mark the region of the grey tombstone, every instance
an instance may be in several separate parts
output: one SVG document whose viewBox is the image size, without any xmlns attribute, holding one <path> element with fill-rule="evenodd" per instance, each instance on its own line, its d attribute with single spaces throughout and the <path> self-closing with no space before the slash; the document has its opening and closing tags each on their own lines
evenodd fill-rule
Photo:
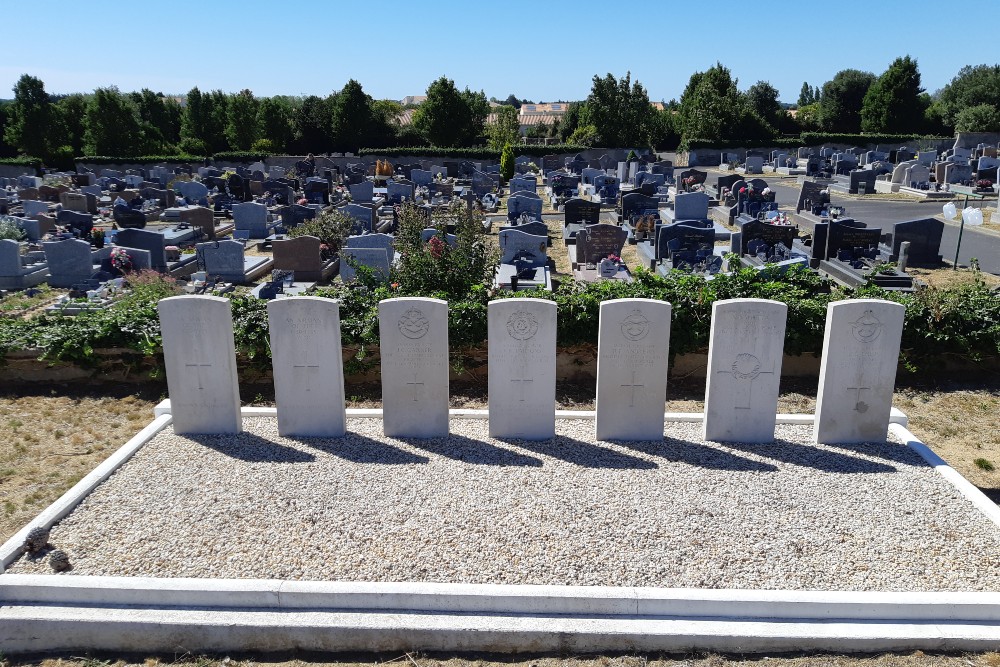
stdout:
<svg viewBox="0 0 1000 667">
<path fill-rule="evenodd" d="M 708 218 L 708 206 L 710 199 L 708 195 L 702 192 L 696 192 L 692 193 L 681 193 L 676 196 L 674 202 L 674 220 L 704 220 Z"/>
<path fill-rule="evenodd" d="M 249 238 L 258 239 L 266 238 L 268 234 L 267 214 L 267 206 L 253 202 L 235 203 L 232 207 L 232 215 L 236 231 L 249 231 Z"/>
<path fill-rule="evenodd" d="M 764 159 L 760 156 L 747 156 L 745 163 L 745 174 L 759 174 L 763 172 Z"/>
<path fill-rule="evenodd" d="M 70 239 L 62 241 L 44 242 L 42 244 L 50 275 L 48 282 L 51 287 L 69 287 L 90 278 L 96 271 L 94 255 L 88 242 L 77 239 Z"/>
<path fill-rule="evenodd" d="M 434 180 L 434 174 L 430 171 L 419 169 L 413 169 L 410 173 L 410 180 L 412 180 L 417 187 L 427 185 Z"/>
<path fill-rule="evenodd" d="M 49 206 L 48 202 L 33 200 L 23 200 L 22 202 L 25 217 L 32 217 L 41 214 L 47 214 L 49 211 Z"/>
<path fill-rule="evenodd" d="M 510 180 L 509 185 L 510 194 L 517 192 L 528 192 L 534 194 L 537 192 L 537 182 L 535 178 L 519 177 L 515 177 Z"/>
<path fill-rule="evenodd" d="M 279 436 L 340 437 L 345 434 L 346 424 L 339 310 L 339 303 L 329 299 L 306 296 L 270 300 L 267 306 Z"/>
<path fill-rule="evenodd" d="M 242 432 L 242 424 L 231 307 L 228 299 L 212 296 L 180 296 L 162 299 L 158 304 L 173 429 L 176 434 L 233 434 Z"/>
<path fill-rule="evenodd" d="M 246 270 L 245 257 L 245 248 L 242 242 L 233 240 L 224 240 L 217 242 L 209 242 L 197 244 L 198 252 L 204 265 L 204 269 L 210 278 L 217 276 L 228 282 L 243 282 Z"/>
<path fill-rule="evenodd" d="M 951 163 L 946 166 L 944 172 L 944 183 L 959 183 L 965 181 L 971 180 L 973 177 L 972 167 L 967 164 Z"/>
<path fill-rule="evenodd" d="M 505 229 L 499 232 L 499 244 L 502 254 L 501 263 L 508 264 L 518 258 L 526 260 L 533 266 L 541 266 L 547 264 L 548 258 L 546 253 L 547 243 L 547 237 L 526 233 L 515 229 Z"/>
<path fill-rule="evenodd" d="M 384 433 L 391 437 L 433 438 L 447 436 L 449 428 L 449 378 L 448 305 L 445 300 L 407 297 L 379 301 L 379 320 Z"/>
<path fill-rule="evenodd" d="M 874 299 L 857 299 L 834 302 L 828 306 L 814 428 L 814 439 L 816 443 L 831 444 L 884 443 L 886 439 L 906 308 L 898 303 Z"/>
<path fill-rule="evenodd" d="M 526 213 L 532 219 L 539 219 L 540 221 L 543 207 L 543 202 L 537 195 L 533 197 L 524 192 L 510 196 L 507 201 L 508 215 L 508 219 L 515 219 Z"/>
<path fill-rule="evenodd" d="M 386 250 L 381 248 L 353 248 L 345 247 L 340 250 L 341 261 L 340 266 L 340 274 L 342 282 L 349 283 L 356 279 L 357 273 L 355 266 L 350 266 L 352 262 L 358 266 L 365 266 L 373 269 L 377 277 L 383 280 L 388 279 L 390 272 L 390 259 Z"/>
<path fill-rule="evenodd" d="M 394 255 L 394 238 L 391 234 L 376 233 L 354 236 L 349 236 L 346 240 L 346 247 L 353 248 L 380 248 L 386 251 L 388 257 L 392 258 Z"/>
<path fill-rule="evenodd" d="M 164 239 L 162 233 L 143 229 L 122 229 L 117 232 L 116 243 L 121 246 L 146 250 L 150 253 L 151 268 L 164 273 L 167 269 L 167 264 Z"/>
<path fill-rule="evenodd" d="M 599 440 L 641 440 L 662 441 L 664 433 L 664 406 L 667 382 L 671 311 L 671 304 L 664 301 L 637 298 L 608 300 L 601 303 L 598 344 L 595 438 Z"/>
<path fill-rule="evenodd" d="M 444 239 L 449 246 L 454 247 L 457 245 L 457 236 L 453 234 L 448 234 L 436 228 L 430 227 L 421 231 L 421 240 L 425 243 L 435 236 Z"/>
<path fill-rule="evenodd" d="M 189 203 L 193 202 L 195 203 L 208 196 L 208 188 L 202 183 L 194 181 L 180 181 L 175 184 L 175 189 L 179 191 L 183 197 L 188 200 Z"/>
<path fill-rule="evenodd" d="M 787 307 L 784 303 L 761 299 L 733 299 L 714 302 L 710 339 L 703 431 L 705 440 L 728 442 L 768 443 L 773 441 L 782 361 Z"/>
<path fill-rule="evenodd" d="M 412 185 L 406 185 L 399 183 L 390 181 L 387 185 L 387 202 L 390 204 L 399 204 L 405 201 L 413 201 L 414 197 L 414 189 Z"/>
<path fill-rule="evenodd" d="M 555 407 L 556 331 L 557 305 L 551 300 L 513 298 L 491 301 L 488 307 L 489 378 L 488 383 L 489 435 L 496 438 L 520 438 L 530 440 L 540 440 L 555 437 Z"/>
<path fill-rule="evenodd" d="M 371 231 L 374 226 L 376 218 L 376 212 L 373 208 L 354 203 L 350 203 L 338 208 L 339 211 L 360 223 L 362 231 Z"/>
<path fill-rule="evenodd" d="M 373 201 L 374 193 L 374 183 L 366 180 L 357 184 L 353 184 L 349 186 L 352 201 L 360 203 L 369 203 Z"/>
</svg>

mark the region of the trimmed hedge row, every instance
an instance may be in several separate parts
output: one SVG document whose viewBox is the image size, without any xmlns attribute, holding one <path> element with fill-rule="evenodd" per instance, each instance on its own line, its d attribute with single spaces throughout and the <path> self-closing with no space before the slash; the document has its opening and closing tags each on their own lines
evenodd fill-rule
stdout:
<svg viewBox="0 0 1000 667">
<path fill-rule="evenodd" d="M 124 163 L 143 164 L 152 164 L 162 162 L 200 162 L 204 160 L 205 156 L 183 155 L 146 155 L 144 156 L 125 157 L 119 156 L 83 156 L 75 158 L 76 162 L 81 162 L 95 164 L 120 164 Z"/>
<path fill-rule="evenodd" d="M 24 166 L 28 166 L 36 168 L 40 168 L 42 164 L 42 160 L 41 159 L 29 156 L 19 156 L 21 157 L 9 158 L 0 158 L 0 165 Z"/>
<path fill-rule="evenodd" d="M 950 137 L 941 137 L 928 135 L 882 134 L 844 134 L 809 132 L 804 132 L 799 137 L 767 139 L 729 139 L 725 140 L 691 139 L 686 142 L 688 150 L 711 148 L 719 149 L 734 148 L 780 147 L 795 148 L 803 146 L 817 146 L 830 143 L 859 145 L 878 144 L 888 144 L 901 145 L 914 141 L 941 141 L 953 139 Z"/>
<path fill-rule="evenodd" d="M 358 151 L 358 156 L 386 156 L 395 157 L 412 156 L 449 157 L 473 159 L 499 159 L 501 152 L 482 147 L 472 148 L 409 147 L 392 147 L 388 148 L 363 148 Z M 554 144 L 545 146 L 518 144 L 512 146 L 515 156 L 528 155 L 535 155 L 540 156 L 548 154 L 569 153 L 578 153 L 590 149 L 586 146 L 570 144 Z"/>
</svg>

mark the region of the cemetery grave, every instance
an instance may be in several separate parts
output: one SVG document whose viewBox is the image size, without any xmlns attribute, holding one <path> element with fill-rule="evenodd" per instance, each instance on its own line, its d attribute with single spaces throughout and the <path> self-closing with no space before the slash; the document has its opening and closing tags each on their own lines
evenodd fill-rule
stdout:
<svg viewBox="0 0 1000 667">
<path fill-rule="evenodd" d="M 699 646 L 729 645 L 707 630 L 725 616 L 744 650 L 850 646 L 864 636 L 867 647 L 961 648 L 994 641 L 1000 511 L 907 431 L 905 417 L 890 408 L 903 324 L 903 305 L 881 300 L 843 300 L 828 307 L 816 415 L 776 415 L 787 307 L 775 301 L 740 299 L 714 303 L 704 413 L 663 414 L 672 320 L 670 303 L 645 299 L 612 300 L 601 305 L 596 412 L 555 411 L 556 304 L 542 299 L 502 299 L 489 304 L 489 410 L 448 411 L 447 302 L 420 298 L 388 299 L 378 305 L 384 410 L 344 410 L 338 305 L 326 299 L 288 298 L 268 304 L 277 408 L 241 408 L 230 305 L 218 297 L 177 297 L 160 301 L 169 396 L 154 421 L 79 488 L 0 547 L 0 594 L 8 599 L 5 648 L 20 652 L 39 646 L 97 650 L 115 645 L 149 652 L 178 644 L 242 650 L 319 648 L 403 650 L 419 637 L 426 648 L 514 650 L 531 631 L 546 650 L 571 640 L 596 651 L 690 648 L 690 633 L 671 634 L 668 625 L 683 621 L 704 634 Z M 22 545 L 34 527 L 47 529 L 42 550 L 23 554 Z M 71 569 L 53 576 L 48 561 L 54 547 L 67 554 Z M 636 618 L 636 592 L 613 587 L 641 587 L 648 612 Z"/>
<path fill-rule="evenodd" d="M 840 284 L 850 287 L 855 287 L 865 284 L 869 279 L 876 285 L 884 289 L 910 291 L 914 289 L 913 278 L 902 270 L 889 264 L 889 252 L 881 245 L 882 234 L 880 229 L 868 229 L 865 224 L 846 218 L 830 222 L 822 233 L 825 237 L 825 249 L 814 241 L 813 254 L 820 253 L 819 271 Z M 821 234 L 815 234 L 814 239 L 819 238 Z"/>
</svg>

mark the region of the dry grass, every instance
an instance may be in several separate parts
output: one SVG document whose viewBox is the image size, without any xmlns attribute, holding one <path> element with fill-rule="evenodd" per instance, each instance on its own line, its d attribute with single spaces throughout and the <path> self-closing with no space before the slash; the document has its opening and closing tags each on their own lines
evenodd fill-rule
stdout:
<svg viewBox="0 0 1000 667">
<path fill-rule="evenodd" d="M 916 278 L 932 287 L 939 288 L 949 288 L 973 282 L 975 278 L 972 269 L 960 267 L 957 271 L 951 268 L 928 269 L 913 267 L 908 267 L 906 272 Z M 981 272 L 980 276 L 988 286 L 995 287 L 1000 286 L 1000 277 L 989 273 Z"/>
<path fill-rule="evenodd" d="M 374 667 L 378 665 L 395 665 L 399 667 L 681 667 L 727 667 L 731 666 L 764 667 L 1000 667 L 1000 653 L 990 652 L 976 654 L 958 653 L 929 653 L 914 652 L 850 656 L 823 654 L 786 654 L 774 656 L 745 656 L 698 653 L 671 655 L 648 655 L 642 654 L 587 656 L 500 656 L 493 654 L 464 654 L 460 656 L 418 652 L 381 655 L 372 654 L 338 657 L 337 661 L 324 660 L 322 656 L 311 656 L 304 660 L 288 656 L 240 656 L 239 660 L 228 657 L 184 654 L 175 656 L 143 657 L 131 656 L 127 659 L 80 657 L 34 659 L 11 659 L 0 661 L 1 667 L 166 667 L 175 665 L 181 667 Z"/>
</svg>

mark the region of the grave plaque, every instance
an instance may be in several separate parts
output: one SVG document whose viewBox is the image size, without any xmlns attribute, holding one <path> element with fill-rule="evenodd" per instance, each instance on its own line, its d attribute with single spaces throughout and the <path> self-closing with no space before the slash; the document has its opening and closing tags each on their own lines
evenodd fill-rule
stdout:
<svg viewBox="0 0 1000 667">
<path fill-rule="evenodd" d="M 379 301 L 379 319 L 384 432 L 386 436 L 424 438 L 447 436 L 449 425 L 449 384 L 448 303 L 440 299 L 405 297 Z"/>
<path fill-rule="evenodd" d="M 787 308 L 786 304 L 775 301 L 759 299 L 733 299 L 714 302 L 708 363 L 703 435 L 706 440 L 726 442 L 768 443 L 773 441 L 780 379 Z"/>
<path fill-rule="evenodd" d="M 840 250 L 849 250 L 853 252 L 853 248 L 866 248 L 877 247 L 881 237 L 881 230 L 857 227 L 844 224 L 845 220 L 831 221 L 828 231 L 826 258 L 836 257 Z"/>
<path fill-rule="evenodd" d="M 756 219 L 741 225 L 741 234 L 740 255 L 749 254 L 749 244 L 753 241 L 763 241 L 768 247 L 772 247 L 779 243 L 788 248 L 792 247 L 793 242 L 797 237 L 797 231 L 795 227 L 788 225 L 774 225 Z"/>
<path fill-rule="evenodd" d="M 825 444 L 885 443 L 886 438 L 906 307 L 897 303 L 874 299 L 858 299 L 833 302 L 828 307 L 814 428 L 814 442 Z"/>
<path fill-rule="evenodd" d="M 564 225 L 577 224 L 584 224 L 591 225 L 599 223 L 601 211 L 601 205 L 596 202 L 587 201 L 579 198 L 570 198 L 564 205 Z"/>
<path fill-rule="evenodd" d="M 346 425 L 339 311 L 339 303 L 329 299 L 307 296 L 273 299 L 267 303 L 279 436 L 340 437 L 345 434 Z"/>
<path fill-rule="evenodd" d="M 231 308 L 229 299 L 212 296 L 176 296 L 159 301 L 158 308 L 162 334 L 162 343 L 174 432 L 178 434 L 233 434 L 241 432 L 242 425 Z"/>
<path fill-rule="evenodd" d="M 627 231 L 616 225 L 597 224 L 586 227 L 577 233 L 576 248 L 576 260 L 578 264 L 595 264 L 612 254 L 620 257 L 624 245 L 627 240 L 628 235 Z"/>
<path fill-rule="evenodd" d="M 548 439 L 554 437 L 555 421 L 556 318 L 557 308 L 555 302 L 546 300 L 513 298 L 491 301 L 488 308 L 489 382 L 489 432 L 491 437 L 536 440 Z"/>
<path fill-rule="evenodd" d="M 600 303 L 600 316 L 597 373 L 597 404 L 594 436 L 599 440 L 662 440 L 664 433 L 664 406 L 667 382 L 671 305 L 663 301 L 648 299 L 616 299 Z"/>
</svg>

